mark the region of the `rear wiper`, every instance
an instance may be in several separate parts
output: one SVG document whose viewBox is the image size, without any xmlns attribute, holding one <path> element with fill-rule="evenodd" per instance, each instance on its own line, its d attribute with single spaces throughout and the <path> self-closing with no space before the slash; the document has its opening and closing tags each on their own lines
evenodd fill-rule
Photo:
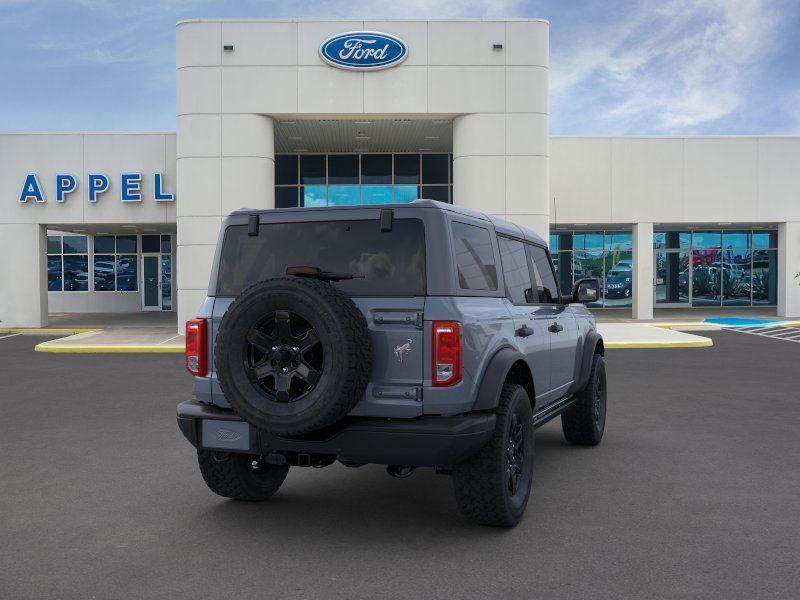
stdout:
<svg viewBox="0 0 800 600">
<path fill-rule="evenodd" d="M 335 281 L 358 279 L 364 279 L 365 275 L 356 275 L 349 273 L 336 273 L 322 270 L 316 267 L 306 266 L 291 266 L 286 269 L 285 273 L 292 276 L 313 278 L 328 282 Z"/>
</svg>

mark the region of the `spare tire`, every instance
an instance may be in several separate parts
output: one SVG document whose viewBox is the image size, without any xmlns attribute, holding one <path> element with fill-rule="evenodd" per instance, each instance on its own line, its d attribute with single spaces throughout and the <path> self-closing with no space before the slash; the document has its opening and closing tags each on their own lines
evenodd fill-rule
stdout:
<svg viewBox="0 0 800 600">
<path fill-rule="evenodd" d="M 266 280 L 245 289 L 232 303 L 222 319 L 216 338 L 215 362 L 218 381 L 232 408 L 251 425 L 276 434 L 295 435 L 320 429 L 335 423 L 347 415 L 364 394 L 372 370 L 372 345 L 366 319 L 350 298 L 329 283 L 309 278 L 287 277 Z"/>
</svg>

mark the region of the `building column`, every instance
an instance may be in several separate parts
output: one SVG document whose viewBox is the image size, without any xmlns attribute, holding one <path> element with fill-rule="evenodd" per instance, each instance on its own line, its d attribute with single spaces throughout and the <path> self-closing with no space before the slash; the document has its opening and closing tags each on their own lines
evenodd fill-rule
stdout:
<svg viewBox="0 0 800 600">
<path fill-rule="evenodd" d="M 778 286 L 777 313 L 779 317 L 796 318 L 800 317 L 800 275 L 796 275 L 800 272 L 800 222 L 786 222 L 779 224 L 778 232 Z"/>
<path fill-rule="evenodd" d="M 178 116 L 177 151 L 177 300 L 179 330 L 185 321 L 192 318 L 205 299 L 221 223 L 229 213 L 240 208 L 266 209 L 274 207 L 274 126 L 272 117 L 253 114 L 190 114 Z"/>
<path fill-rule="evenodd" d="M 632 290 L 632 318 L 639 320 L 648 320 L 653 319 L 654 292 L 653 283 L 653 223 L 635 223 L 632 230 L 633 253 Z"/>
<path fill-rule="evenodd" d="M 33 327 L 43 327 L 47 325 L 48 316 L 46 227 L 36 224 L 0 224 L 0 282 L 4 283 L 0 301 L 0 328 Z"/>
<path fill-rule="evenodd" d="M 510 220 L 535 231 L 546 241 L 549 235 L 549 160 L 548 115 L 541 113 L 477 113 L 455 117 L 453 125 L 453 162 L 454 204 Z"/>
</svg>

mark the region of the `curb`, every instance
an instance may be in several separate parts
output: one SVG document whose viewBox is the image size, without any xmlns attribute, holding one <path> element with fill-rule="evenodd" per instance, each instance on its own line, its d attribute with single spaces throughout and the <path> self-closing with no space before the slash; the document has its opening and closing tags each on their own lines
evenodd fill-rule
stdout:
<svg viewBox="0 0 800 600">
<path fill-rule="evenodd" d="M 90 353 L 184 353 L 185 347 L 150 345 L 128 346 L 98 345 L 86 345 L 82 346 L 74 345 L 48 345 L 48 341 L 35 346 L 34 350 L 38 352 L 61 353 L 79 353 L 83 354 Z"/>
<path fill-rule="evenodd" d="M 102 329 L 90 328 L 12 328 L 4 328 L 0 330 L 0 335 L 5 334 L 38 335 L 74 335 L 84 333 L 91 333 L 104 331 Z"/>
</svg>

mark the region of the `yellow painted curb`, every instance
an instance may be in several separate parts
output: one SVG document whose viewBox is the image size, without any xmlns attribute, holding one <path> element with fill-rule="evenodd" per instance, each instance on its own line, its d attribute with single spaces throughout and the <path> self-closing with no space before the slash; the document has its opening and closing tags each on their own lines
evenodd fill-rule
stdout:
<svg viewBox="0 0 800 600">
<path fill-rule="evenodd" d="M 130 346 L 96 345 L 50 345 L 46 342 L 35 346 L 34 350 L 39 352 L 62 353 L 185 353 L 185 347 L 152 345 Z"/>
<path fill-rule="evenodd" d="M 706 347 L 713 346 L 713 340 L 705 338 L 701 340 L 676 342 L 672 341 L 652 341 L 630 342 L 613 342 L 609 341 L 604 343 L 605 348 L 610 348 L 614 349 L 619 348 L 687 348 Z"/>
<path fill-rule="evenodd" d="M 5 334 L 39 335 L 74 335 L 82 333 L 99 332 L 103 329 L 85 329 L 63 328 L 12 328 L 10 329 L 0 329 L 0 335 Z"/>
</svg>

